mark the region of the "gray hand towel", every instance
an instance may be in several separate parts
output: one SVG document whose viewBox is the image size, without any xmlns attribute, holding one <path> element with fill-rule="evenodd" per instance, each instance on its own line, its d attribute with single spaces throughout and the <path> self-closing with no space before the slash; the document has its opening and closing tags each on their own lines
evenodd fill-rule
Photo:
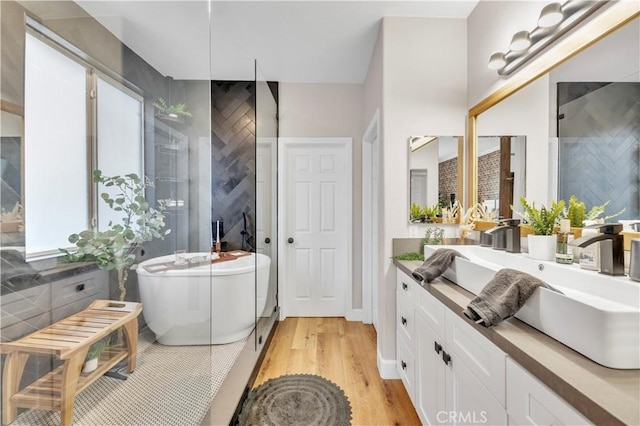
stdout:
<svg viewBox="0 0 640 426">
<path fill-rule="evenodd" d="M 488 327 L 496 324 L 514 315 L 522 306 L 538 287 L 544 287 L 554 291 L 561 292 L 532 275 L 513 269 L 506 268 L 498 271 L 492 280 L 487 283 L 478 296 L 473 299 L 464 311 L 466 316 L 476 322 Z"/>
<path fill-rule="evenodd" d="M 441 248 L 436 250 L 425 260 L 423 264 L 412 272 L 413 277 L 420 281 L 425 281 L 428 283 L 432 281 L 443 273 L 450 265 L 456 257 L 461 257 L 467 260 L 467 258 L 455 250 Z"/>
</svg>

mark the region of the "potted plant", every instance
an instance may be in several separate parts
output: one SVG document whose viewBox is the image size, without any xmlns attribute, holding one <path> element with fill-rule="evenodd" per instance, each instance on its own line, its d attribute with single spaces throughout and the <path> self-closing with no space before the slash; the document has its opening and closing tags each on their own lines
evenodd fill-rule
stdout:
<svg viewBox="0 0 640 426">
<path fill-rule="evenodd" d="M 103 175 L 100 170 L 94 170 L 93 175 L 93 182 L 103 185 L 107 188 L 117 188 L 116 195 L 111 195 L 105 192 L 100 195 L 103 200 L 112 210 L 123 213 L 122 223 L 115 223 L 110 222 L 107 230 L 98 231 L 97 226 L 94 219 L 92 229 L 69 235 L 69 241 L 78 248 L 74 251 L 60 249 L 65 255 L 65 260 L 69 262 L 94 261 L 100 269 L 117 271 L 120 301 L 124 300 L 126 293 L 125 285 L 129 271 L 137 267 L 135 253 L 142 243 L 150 241 L 156 238 L 163 238 L 170 230 L 163 231 L 164 225 L 164 204 L 160 202 L 157 208 L 152 208 L 144 197 L 144 189 L 153 185 L 147 178 L 143 179 L 134 174 L 110 177 Z"/>
<path fill-rule="evenodd" d="M 417 222 L 422 221 L 422 209 L 418 204 L 414 203 L 412 203 L 410 209 L 410 220 L 413 222 Z"/>
<path fill-rule="evenodd" d="M 527 224 L 533 230 L 533 234 L 529 234 L 527 237 L 529 252 L 529 257 L 540 260 L 555 260 L 556 237 L 553 232 L 556 222 L 563 211 L 565 203 L 561 200 L 557 202 L 552 201 L 550 209 L 543 205 L 538 209 L 534 203 L 529 204 L 523 196 L 520 200 L 525 212 L 520 215 Z"/>
<path fill-rule="evenodd" d="M 437 215 L 440 211 L 440 207 L 438 203 L 431 207 L 425 205 L 422 211 L 422 215 L 424 219 L 427 223 L 431 223 L 435 222 L 435 219 Z"/>
<path fill-rule="evenodd" d="M 97 368 L 99 359 L 104 350 L 109 347 L 108 343 L 104 341 L 100 341 L 93 344 L 89 349 L 85 357 L 82 372 L 84 373 L 88 373 L 93 371 Z"/>
<path fill-rule="evenodd" d="M 618 216 L 625 212 L 624 207 L 620 212 L 603 217 L 601 217 L 605 212 L 606 206 L 611 202 L 607 200 L 604 204 L 593 206 L 587 213 L 585 203 L 581 201 L 574 195 L 572 195 L 569 200 L 567 207 L 563 212 L 563 217 L 571 220 L 572 232 L 576 238 L 581 237 L 581 228 L 585 227 L 589 222 L 594 223 L 598 221 L 606 222 L 607 220 Z"/>
<path fill-rule="evenodd" d="M 173 105 L 168 105 L 163 98 L 158 97 L 153 103 L 153 105 L 156 109 L 156 117 L 176 122 L 184 122 L 186 117 L 190 117 L 193 115 L 187 109 L 186 103 L 181 103 Z"/>
</svg>

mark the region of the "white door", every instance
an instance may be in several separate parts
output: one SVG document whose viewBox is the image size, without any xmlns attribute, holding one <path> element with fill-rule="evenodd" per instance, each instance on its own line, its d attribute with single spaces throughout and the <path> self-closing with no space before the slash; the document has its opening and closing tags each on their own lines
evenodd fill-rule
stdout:
<svg viewBox="0 0 640 426">
<path fill-rule="evenodd" d="M 351 291 L 351 159 L 351 139 L 289 139 L 283 140 L 282 150 L 283 160 L 283 225 L 281 234 L 284 241 L 284 297 L 283 316 L 345 316 L 347 298 Z"/>
</svg>

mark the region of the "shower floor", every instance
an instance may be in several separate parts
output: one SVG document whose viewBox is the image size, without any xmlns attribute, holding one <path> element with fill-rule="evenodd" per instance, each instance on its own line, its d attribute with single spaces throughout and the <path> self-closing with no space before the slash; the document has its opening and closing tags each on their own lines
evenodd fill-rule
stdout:
<svg viewBox="0 0 640 426">
<path fill-rule="evenodd" d="M 125 381 L 103 376 L 86 389 L 76 398 L 74 408 L 74 424 L 92 426 L 159 425 L 199 425 L 210 407 L 212 401 L 245 344 L 247 339 L 224 345 L 200 346 L 166 346 L 155 343 L 153 333 L 147 330 L 139 335 L 137 367 L 135 371 Z M 58 426 L 60 422 L 59 412 L 29 410 L 19 415 L 12 426 L 30 425 L 45 425 Z"/>
</svg>

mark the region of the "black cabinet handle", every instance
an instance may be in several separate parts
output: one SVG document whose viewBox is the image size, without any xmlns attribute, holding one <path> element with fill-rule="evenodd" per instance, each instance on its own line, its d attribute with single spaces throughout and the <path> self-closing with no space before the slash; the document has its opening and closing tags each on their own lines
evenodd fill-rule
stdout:
<svg viewBox="0 0 640 426">
<path fill-rule="evenodd" d="M 76 292 L 80 292 L 84 290 L 85 288 L 85 284 L 83 283 L 84 284 L 80 284 L 75 287 Z"/>
<path fill-rule="evenodd" d="M 288 241 L 289 244 L 292 244 L 294 241 L 294 239 L 290 237 L 289 237 L 287 241 Z"/>
<path fill-rule="evenodd" d="M 406 283 L 402 283 L 402 289 L 406 291 L 407 289 L 408 291 L 408 285 Z"/>
<path fill-rule="evenodd" d="M 405 325 L 407 324 L 407 320 L 406 318 L 402 316 L 401 318 L 401 322 L 404 326 Z"/>
<path fill-rule="evenodd" d="M 434 341 L 434 349 L 437 354 L 441 354 L 440 353 L 442 350 L 442 344 L 441 346 L 438 342 Z"/>
<path fill-rule="evenodd" d="M 406 362 L 402 361 L 401 362 L 401 366 L 403 370 L 405 370 L 407 366 Z"/>
<path fill-rule="evenodd" d="M 443 350 L 442 357 L 443 361 L 447 366 L 451 360 L 451 356 L 447 353 L 444 351 Z"/>
<path fill-rule="evenodd" d="M 265 237 L 265 243 L 268 244 L 269 244 L 271 240 L 269 240 L 271 239 L 267 237 L 266 239 Z"/>
</svg>

